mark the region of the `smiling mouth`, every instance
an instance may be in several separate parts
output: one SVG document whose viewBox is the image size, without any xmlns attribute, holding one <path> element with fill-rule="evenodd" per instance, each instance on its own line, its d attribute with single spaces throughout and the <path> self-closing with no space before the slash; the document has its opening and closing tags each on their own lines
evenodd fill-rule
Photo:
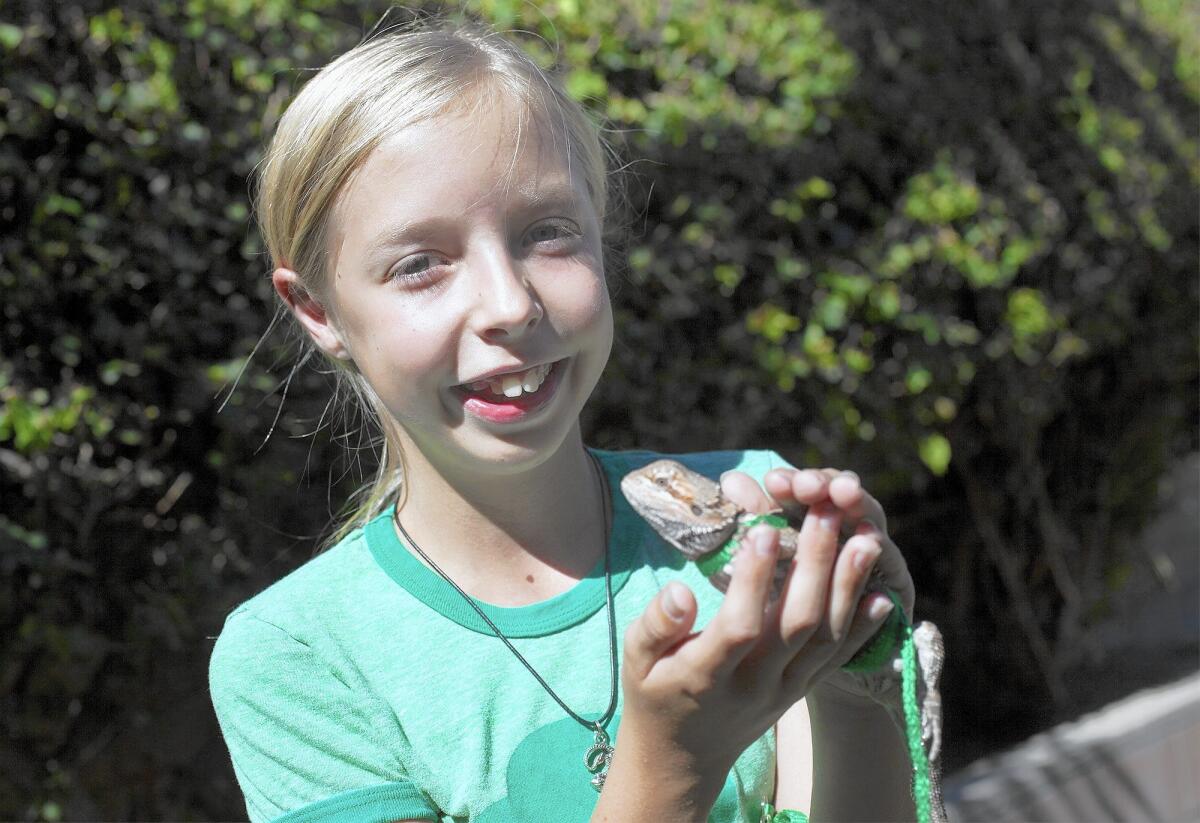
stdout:
<svg viewBox="0 0 1200 823">
<path fill-rule="evenodd" d="M 496 378 L 478 381 L 460 387 L 473 394 L 491 395 L 497 399 L 515 399 L 527 394 L 536 394 L 550 373 L 555 363 L 546 363 L 524 371 L 501 375 Z"/>
<path fill-rule="evenodd" d="M 461 398 L 465 411 L 495 422 L 513 422 L 549 403 L 555 394 L 567 361 L 563 359 L 526 370 L 458 386 L 454 390 Z"/>
</svg>

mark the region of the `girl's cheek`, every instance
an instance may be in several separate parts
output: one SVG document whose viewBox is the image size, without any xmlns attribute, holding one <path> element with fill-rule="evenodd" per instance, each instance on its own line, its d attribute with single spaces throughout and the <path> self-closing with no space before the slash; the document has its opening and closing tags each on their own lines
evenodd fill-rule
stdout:
<svg viewBox="0 0 1200 823">
<path fill-rule="evenodd" d="M 602 274 L 596 273 L 584 280 L 574 278 L 569 284 L 564 280 L 562 288 L 563 292 L 559 301 L 560 305 L 570 306 L 572 314 L 589 323 L 602 319 L 610 310 L 610 299 L 606 283 Z"/>
<path fill-rule="evenodd" d="M 607 327 L 609 335 L 611 335 L 614 321 L 613 316 L 610 296 L 608 291 L 606 282 L 601 278 L 598 287 L 594 307 L 594 311 L 598 324 Z"/>
</svg>

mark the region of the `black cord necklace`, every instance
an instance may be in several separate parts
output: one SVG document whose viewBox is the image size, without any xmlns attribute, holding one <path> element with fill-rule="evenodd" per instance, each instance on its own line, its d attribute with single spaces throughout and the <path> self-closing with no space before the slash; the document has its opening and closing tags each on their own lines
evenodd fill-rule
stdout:
<svg viewBox="0 0 1200 823">
<path fill-rule="evenodd" d="M 593 775 L 590 782 L 598 792 L 603 788 L 614 750 L 609 737 L 604 728 L 612 718 L 616 708 L 618 681 L 615 623 L 611 577 L 609 544 L 611 527 L 610 502 L 608 484 L 595 456 L 587 452 L 602 495 L 604 519 L 604 558 L 610 650 L 611 680 L 610 702 L 603 718 L 590 722 L 572 710 L 553 690 L 494 623 L 465 591 L 460 587 L 419 547 L 400 522 L 398 508 L 393 510 L 393 520 L 397 529 L 406 541 L 436 573 L 454 588 L 477 613 L 546 691 L 570 717 L 594 733 L 594 741 L 585 753 L 584 761 L 587 771 Z"/>
</svg>

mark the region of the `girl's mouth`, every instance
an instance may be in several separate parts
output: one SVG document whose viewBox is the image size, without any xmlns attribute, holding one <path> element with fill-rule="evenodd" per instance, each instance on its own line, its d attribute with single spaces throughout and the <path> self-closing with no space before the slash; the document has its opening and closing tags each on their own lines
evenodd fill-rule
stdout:
<svg viewBox="0 0 1200 823">
<path fill-rule="evenodd" d="M 565 359 L 529 369 L 524 372 L 509 374 L 492 380 L 482 381 L 456 387 L 455 392 L 462 401 L 465 412 L 488 421 L 504 423 L 523 419 L 544 406 L 553 398 L 566 363 Z"/>
</svg>

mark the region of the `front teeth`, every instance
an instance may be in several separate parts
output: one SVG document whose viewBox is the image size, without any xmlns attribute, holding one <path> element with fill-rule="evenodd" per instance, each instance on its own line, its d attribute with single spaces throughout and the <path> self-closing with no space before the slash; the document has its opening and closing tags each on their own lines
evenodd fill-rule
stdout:
<svg viewBox="0 0 1200 823">
<path fill-rule="evenodd" d="M 523 392 L 523 387 L 522 382 L 517 376 L 508 375 L 503 378 L 501 383 L 502 391 L 505 397 L 510 398 L 519 397 Z M 491 391 L 495 392 L 494 387 Z"/>
<path fill-rule="evenodd" d="M 525 373 L 505 375 L 499 380 L 480 381 L 469 385 L 470 390 L 479 391 L 486 387 L 494 394 L 503 396 L 510 399 L 519 397 L 524 393 L 532 393 L 538 390 L 551 370 L 551 363 L 532 368 Z"/>
</svg>

